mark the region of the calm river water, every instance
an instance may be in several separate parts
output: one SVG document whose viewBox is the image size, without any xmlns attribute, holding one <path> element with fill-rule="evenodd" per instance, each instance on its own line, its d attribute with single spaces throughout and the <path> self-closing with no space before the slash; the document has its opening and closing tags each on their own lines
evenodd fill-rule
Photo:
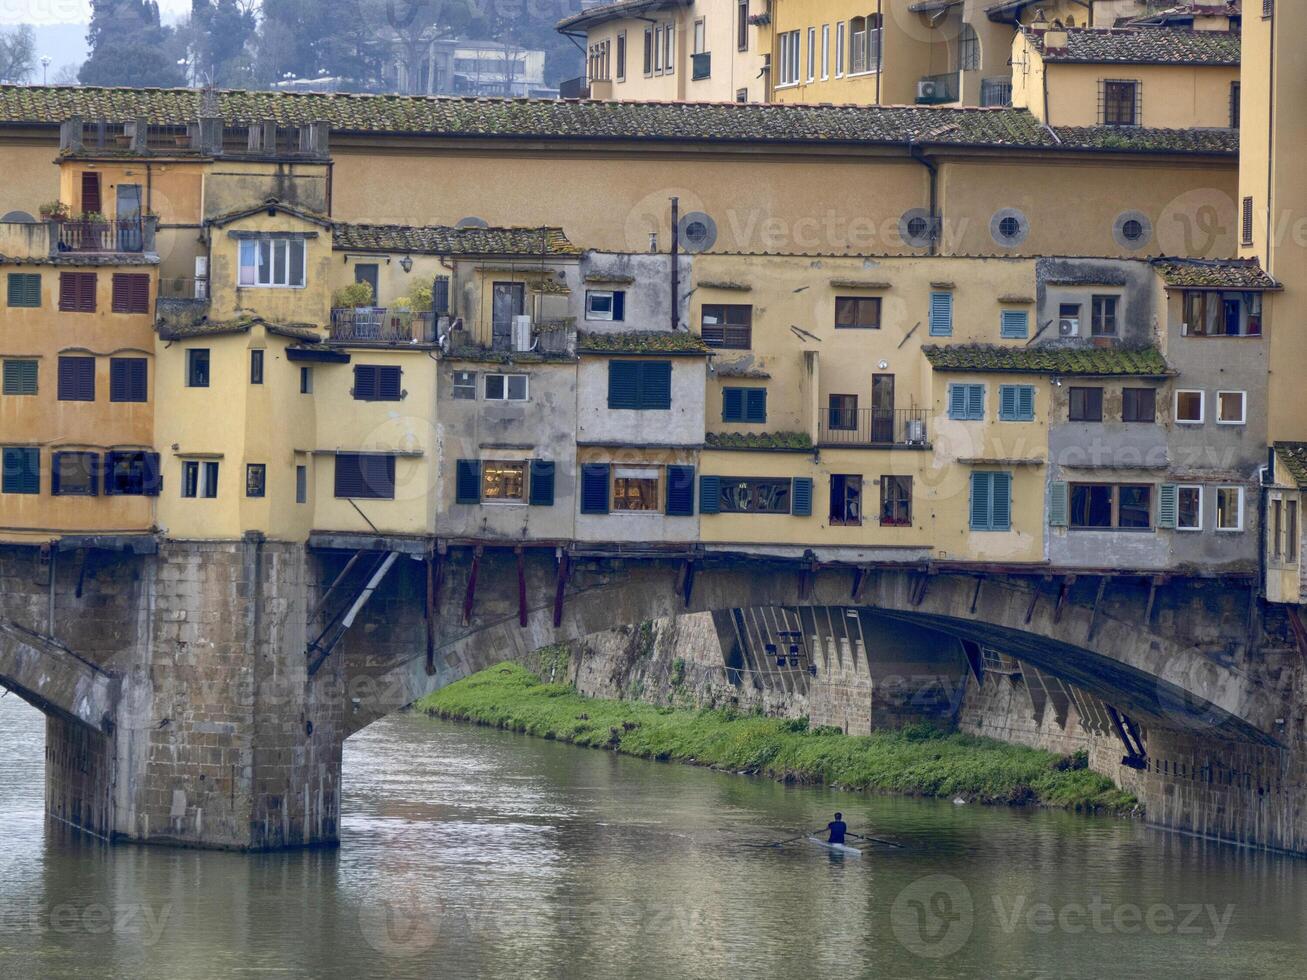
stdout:
<svg viewBox="0 0 1307 980">
<path fill-rule="evenodd" d="M 342 845 L 339 850 L 255 856 L 98 845 L 46 828 L 42 816 L 43 721 L 11 695 L 0 700 L 0 977 L 419 977 L 576 978 L 1113 977 L 1302 976 L 1307 970 L 1307 861 L 1263 855 L 1174 836 L 1123 821 L 790 788 L 759 780 L 648 762 L 409 715 L 389 718 L 346 743 Z M 744 847 L 824 824 L 837 808 L 855 829 L 904 844 L 843 858 L 804 841 L 778 849 Z"/>
</svg>

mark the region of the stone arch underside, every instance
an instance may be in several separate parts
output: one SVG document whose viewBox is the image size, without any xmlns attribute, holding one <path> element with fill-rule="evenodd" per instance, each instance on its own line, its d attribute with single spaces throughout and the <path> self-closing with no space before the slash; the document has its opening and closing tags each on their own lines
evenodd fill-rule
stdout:
<svg viewBox="0 0 1307 980">
<path fill-rule="evenodd" d="M 114 725 L 121 685 L 118 679 L 63 646 L 13 623 L 0 620 L 0 685 L 48 715 L 54 715 L 101 732 L 111 732 Z"/>
<path fill-rule="evenodd" d="M 1250 641 L 1247 595 L 1194 579 L 1156 591 L 1145 580 L 1087 578 L 1077 583 L 1031 576 L 837 568 L 805 569 L 791 562 L 749 558 L 713 559 L 697 566 L 688 603 L 684 599 L 685 566 L 680 562 L 652 559 L 586 562 L 571 572 L 559 626 L 554 628 L 554 562 L 531 559 L 526 570 L 526 625 L 520 624 L 517 570 L 511 556 L 501 560 L 485 556 L 473 613 L 466 626 L 461 621 L 466 569 L 453 562 L 439 608 L 434 673 L 428 673 L 424 643 L 403 643 L 389 659 L 369 657 L 365 668 L 352 659 L 346 681 L 357 697 L 346 723 L 351 732 L 442 687 L 497 662 L 521 657 L 550 644 L 574 641 L 619 626 L 691 612 L 709 612 L 749 606 L 856 606 L 1001 649 L 1154 725 L 1269 745 L 1278 745 L 1275 679 L 1260 676 L 1256 644 Z M 372 637 L 388 627 L 383 613 L 369 625 Z M 355 651 L 369 639 L 352 638 Z"/>
</svg>

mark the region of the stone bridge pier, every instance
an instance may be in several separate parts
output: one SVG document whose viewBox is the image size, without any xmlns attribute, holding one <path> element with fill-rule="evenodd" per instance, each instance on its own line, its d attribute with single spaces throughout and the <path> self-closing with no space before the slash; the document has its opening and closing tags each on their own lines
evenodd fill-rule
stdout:
<svg viewBox="0 0 1307 980">
<path fill-rule="evenodd" d="M 559 550 L 333 536 L 305 545 L 248 539 L 223 542 L 65 540 L 49 548 L 0 547 L 0 684 L 47 713 L 47 800 L 50 817 L 110 839 L 252 850 L 334 844 L 338 841 L 342 743 L 350 733 L 444 685 L 497 662 L 611 629 L 686 613 L 773 607 L 793 610 L 796 622 L 877 622 L 862 634 L 863 656 L 845 666 L 867 671 L 869 692 L 884 678 L 876 658 L 907 660 L 926 636 L 951 645 L 956 677 L 984 678 L 983 648 L 998 650 L 1092 695 L 1126 719 L 1137 743 L 1133 765 L 1111 773 L 1142 796 L 1152 818 L 1165 825 L 1264 846 L 1307 852 L 1302 659 L 1285 624 L 1247 589 L 1212 580 L 1076 579 L 1055 574 L 882 566 L 819 566 L 806 559 L 688 553 Z M 893 713 L 867 701 L 865 725 L 893 723 Z M 855 698 L 845 707 L 849 731 L 864 724 Z"/>
</svg>

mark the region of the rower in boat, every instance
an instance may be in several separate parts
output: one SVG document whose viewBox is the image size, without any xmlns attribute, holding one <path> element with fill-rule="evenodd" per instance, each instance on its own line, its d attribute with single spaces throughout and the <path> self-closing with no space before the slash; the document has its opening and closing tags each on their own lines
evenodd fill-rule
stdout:
<svg viewBox="0 0 1307 980">
<path fill-rule="evenodd" d="M 827 843 L 845 845 L 845 836 L 847 832 L 847 825 L 842 818 L 842 813 L 836 812 L 834 816 L 834 820 L 827 825 L 828 837 Z"/>
</svg>

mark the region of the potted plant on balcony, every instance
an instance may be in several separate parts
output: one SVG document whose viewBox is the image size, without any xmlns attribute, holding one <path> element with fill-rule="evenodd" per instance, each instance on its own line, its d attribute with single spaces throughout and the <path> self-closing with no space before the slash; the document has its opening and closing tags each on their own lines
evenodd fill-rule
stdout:
<svg viewBox="0 0 1307 980">
<path fill-rule="evenodd" d="M 43 203 L 39 208 L 39 213 L 42 220 L 61 223 L 69 219 L 72 211 L 68 205 L 60 201 Z"/>
<path fill-rule="evenodd" d="M 411 288 L 409 293 L 395 301 L 393 309 L 392 328 L 396 331 L 405 330 L 411 342 L 429 342 L 431 333 L 430 326 L 432 303 L 432 288 L 430 284 L 418 283 Z"/>
</svg>

